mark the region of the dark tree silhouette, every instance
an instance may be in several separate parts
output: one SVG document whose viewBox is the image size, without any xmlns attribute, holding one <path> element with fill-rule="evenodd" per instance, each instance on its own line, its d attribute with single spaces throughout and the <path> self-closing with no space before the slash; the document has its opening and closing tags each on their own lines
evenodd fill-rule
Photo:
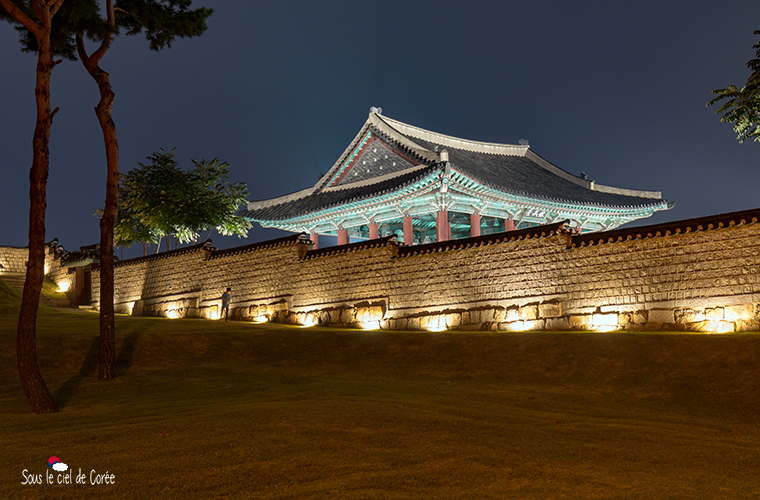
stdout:
<svg viewBox="0 0 760 500">
<path fill-rule="evenodd" d="M 97 0 L 69 0 L 62 9 L 58 21 L 53 26 L 53 39 L 57 52 L 66 58 L 74 59 L 78 56 L 84 67 L 97 84 L 100 98 L 95 110 L 104 137 L 107 171 L 105 205 L 101 212 L 100 229 L 100 349 L 98 373 L 98 380 L 111 380 L 115 375 L 115 330 L 113 296 L 114 229 L 118 213 L 119 154 L 115 123 L 111 114 L 115 97 L 110 80 L 110 75 L 100 65 L 121 28 L 125 29 L 127 35 L 136 35 L 144 32 L 151 49 L 156 51 L 170 47 L 175 38 L 199 36 L 207 29 L 206 20 L 214 11 L 204 8 L 190 9 L 193 0 L 104 0 L 105 18 L 101 12 L 101 3 Z M 36 38 L 22 30 L 22 45 L 25 50 L 36 51 Z M 88 54 L 84 39 L 90 39 L 98 45 L 94 51 Z"/>
<path fill-rule="evenodd" d="M 37 59 L 35 92 L 37 113 L 33 141 L 33 157 L 30 175 L 29 255 L 17 331 L 17 363 L 22 386 L 33 413 L 52 413 L 58 411 L 58 407 L 41 374 L 36 356 L 36 322 L 44 274 L 46 189 L 49 167 L 49 140 L 53 117 L 57 110 L 50 112 L 50 83 L 52 71 L 56 64 L 51 39 L 53 19 L 65 0 L 40 0 L 22 1 L 0 0 L 0 18 L 9 21 L 26 32 L 35 40 Z"/>
</svg>

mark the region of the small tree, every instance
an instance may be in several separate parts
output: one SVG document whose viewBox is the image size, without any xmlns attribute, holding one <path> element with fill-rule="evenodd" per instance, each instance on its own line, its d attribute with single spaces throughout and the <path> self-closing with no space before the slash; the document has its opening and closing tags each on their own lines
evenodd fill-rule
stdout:
<svg viewBox="0 0 760 500">
<path fill-rule="evenodd" d="M 726 88 L 713 90 L 712 93 L 718 96 L 708 102 L 708 106 L 726 100 L 715 114 L 722 114 L 720 121 L 732 123 L 734 130 L 737 134 L 737 140 L 742 143 L 749 138 L 760 142 L 760 41 L 752 46 L 756 49 L 756 57 L 747 63 L 748 68 L 752 71 L 745 86 L 740 89 L 734 85 L 730 85 Z M 754 35 L 760 35 L 760 30 L 755 30 Z"/>
<path fill-rule="evenodd" d="M 210 161 L 202 160 L 192 160 L 194 168 L 188 171 L 181 170 L 173 152 L 160 151 L 148 156 L 149 164 L 140 163 L 138 167 L 121 176 L 119 215 L 115 233 L 115 242 L 121 246 L 130 246 L 135 243 L 142 243 L 147 254 L 147 243 L 155 245 L 154 252 L 158 250 L 161 241 L 164 237 L 170 250 L 172 236 L 179 243 L 196 242 L 207 237 L 215 230 L 224 235 L 237 235 L 244 238 L 251 226 L 247 220 L 237 215 L 237 210 L 246 203 L 248 193 L 245 184 L 228 182 L 230 165 L 216 158 Z"/>
</svg>

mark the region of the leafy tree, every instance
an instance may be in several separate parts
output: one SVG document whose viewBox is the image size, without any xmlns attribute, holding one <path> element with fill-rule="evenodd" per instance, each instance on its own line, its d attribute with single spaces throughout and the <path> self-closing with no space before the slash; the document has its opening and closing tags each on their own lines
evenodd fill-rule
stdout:
<svg viewBox="0 0 760 500">
<path fill-rule="evenodd" d="M 229 164 L 216 158 L 210 161 L 203 160 L 192 160 L 194 168 L 188 171 L 180 169 L 173 152 L 159 151 L 148 156 L 149 164 L 139 163 L 139 167 L 131 170 L 121 177 L 119 216 L 116 227 L 116 243 L 121 246 L 128 246 L 140 242 L 147 251 L 147 243 L 160 246 L 161 239 L 166 238 L 168 249 L 173 236 L 178 243 L 198 242 L 206 232 L 205 240 L 214 229 L 223 235 L 235 235 L 245 237 L 251 226 L 247 220 L 237 215 L 237 209 L 246 203 L 248 192 L 244 183 L 230 183 L 229 178 Z"/>
<path fill-rule="evenodd" d="M 35 91 L 36 103 L 36 122 L 33 138 L 33 157 L 30 176 L 29 257 L 17 330 L 17 363 L 22 386 L 33 413 L 57 413 L 58 408 L 41 375 L 36 354 L 36 321 L 44 274 L 46 187 L 49 168 L 49 143 L 52 120 L 58 109 L 50 111 L 50 82 L 53 68 L 58 63 L 54 61 L 55 48 L 51 42 L 51 34 L 53 30 L 53 20 L 65 0 L 0 0 L 0 18 L 10 22 L 34 39 L 37 59 Z"/>
<path fill-rule="evenodd" d="M 718 96 L 707 102 L 709 106 L 725 100 L 715 114 L 723 114 L 720 119 L 721 122 L 733 123 L 734 130 L 737 134 L 737 140 L 741 143 L 750 138 L 760 143 L 760 41 L 753 46 L 756 50 L 756 57 L 747 63 L 748 68 L 753 71 L 742 89 L 730 84 L 727 88 L 713 90 L 712 93 Z M 754 35 L 760 35 L 760 30 L 755 30 Z"/>
<path fill-rule="evenodd" d="M 119 156 L 116 129 L 111 113 L 115 96 L 111 86 L 109 73 L 103 70 L 100 64 L 107 53 L 115 36 L 124 28 L 127 35 L 136 35 L 144 32 L 151 49 L 156 51 L 169 47 L 177 37 L 200 36 L 206 29 L 206 20 L 214 11 L 206 8 L 190 9 L 193 0 L 115 0 L 104 0 L 105 18 L 101 13 L 101 3 L 97 0 L 69 0 L 62 9 L 58 21 L 52 26 L 52 38 L 57 54 L 73 60 L 78 56 L 84 67 L 97 84 L 100 98 L 95 110 L 104 138 L 107 167 L 105 206 L 101 213 L 100 226 L 101 231 L 100 244 L 100 345 L 98 379 L 109 380 L 115 376 L 115 330 L 113 300 L 113 267 L 114 229 L 118 212 Z M 28 33 L 23 25 L 20 30 L 23 50 L 37 51 L 37 39 Z M 85 44 L 85 37 L 97 43 L 97 48 L 89 55 Z"/>
</svg>

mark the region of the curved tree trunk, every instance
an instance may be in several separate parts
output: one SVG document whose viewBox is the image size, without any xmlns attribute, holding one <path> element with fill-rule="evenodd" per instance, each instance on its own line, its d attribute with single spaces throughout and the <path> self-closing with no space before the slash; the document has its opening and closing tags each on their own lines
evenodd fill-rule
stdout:
<svg viewBox="0 0 760 500">
<path fill-rule="evenodd" d="M 100 90 L 101 98 L 95 110 L 103 132 L 105 144 L 107 161 L 106 198 L 103 215 L 100 221 L 101 236 L 100 241 L 100 340 L 98 380 L 112 380 L 115 375 L 115 360 L 114 279 L 114 229 L 118 213 L 119 156 L 115 125 L 111 117 L 114 95 L 111 89 L 108 73 L 98 68 L 96 79 Z"/>
<path fill-rule="evenodd" d="M 100 91 L 100 102 L 95 109 L 104 137 L 107 162 L 106 196 L 105 205 L 100 222 L 100 339 L 98 380 L 112 380 L 115 375 L 115 360 L 114 279 L 114 229 L 118 213 L 119 158 L 115 124 L 111 117 L 114 95 L 110 83 L 109 75 L 96 64 L 89 66 L 85 61 L 85 66 L 96 81 Z"/>
<path fill-rule="evenodd" d="M 112 36 L 106 37 L 99 47 L 91 56 L 87 56 L 82 35 L 76 34 L 76 44 L 81 61 L 98 86 L 100 99 L 95 111 L 104 136 L 107 163 L 106 196 L 104 209 L 100 222 L 101 235 L 100 240 L 100 336 L 98 380 L 112 380 L 115 376 L 115 361 L 114 278 L 114 229 L 118 213 L 119 167 L 119 155 L 115 124 L 111 116 L 114 99 L 114 93 L 111 87 L 109 74 L 99 66 L 99 62 L 109 49 Z M 113 27 L 115 23 L 113 1 L 107 0 L 107 16 L 109 24 Z"/>
<path fill-rule="evenodd" d="M 19 375 L 24 392 L 34 413 L 53 413 L 58 411 L 58 406 L 46 385 L 40 371 L 36 354 L 36 322 L 42 283 L 44 276 L 46 188 L 49 166 L 49 141 L 53 115 L 50 109 L 50 83 L 52 71 L 55 65 L 50 44 L 51 19 L 57 7 L 49 7 L 44 1 L 38 0 L 34 2 L 34 10 L 39 22 L 32 26 L 27 18 L 17 17 L 5 1 L 1 3 L 17 20 L 29 28 L 38 40 L 38 58 L 35 91 L 37 110 L 36 123 L 33 138 L 33 158 L 30 175 L 29 257 L 17 330 L 17 360 Z"/>
</svg>

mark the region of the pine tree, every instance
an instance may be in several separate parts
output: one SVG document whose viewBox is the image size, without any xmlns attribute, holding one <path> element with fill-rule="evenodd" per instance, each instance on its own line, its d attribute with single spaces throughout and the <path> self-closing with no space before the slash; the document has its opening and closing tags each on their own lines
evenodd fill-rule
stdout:
<svg viewBox="0 0 760 500">
<path fill-rule="evenodd" d="M 33 140 L 33 157 L 30 176 L 29 257 L 17 330 L 17 363 L 22 386 L 33 413 L 53 413 L 58 411 L 58 407 L 40 372 L 36 351 L 36 322 L 44 274 L 46 189 L 49 167 L 49 144 L 52 121 L 57 109 L 51 112 L 50 105 L 50 82 L 53 68 L 58 63 L 54 61 L 55 48 L 51 41 L 54 17 L 65 0 L 48 1 L 42 0 L 0 0 L 0 18 L 10 22 L 33 38 L 37 55 L 36 79 L 35 90 L 37 114 Z"/>
</svg>

